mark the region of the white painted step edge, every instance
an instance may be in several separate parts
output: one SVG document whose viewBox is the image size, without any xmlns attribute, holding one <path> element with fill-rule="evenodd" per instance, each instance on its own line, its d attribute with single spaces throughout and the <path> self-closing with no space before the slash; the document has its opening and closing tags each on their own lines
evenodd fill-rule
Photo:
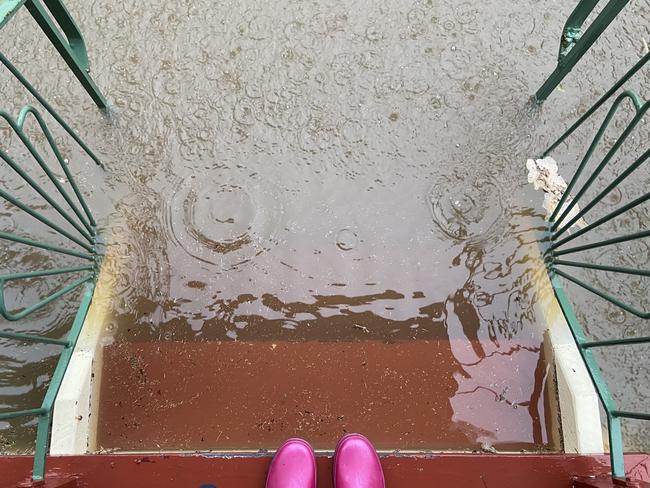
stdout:
<svg viewBox="0 0 650 488">
<path fill-rule="evenodd" d="M 589 374 L 576 345 L 568 325 L 553 292 L 551 284 L 545 271 L 536 282 L 538 300 L 537 305 L 538 311 L 543 317 L 547 327 L 545 338 L 552 353 L 556 379 L 564 449 L 565 453 L 582 454 L 600 454 L 604 453 L 603 428 L 601 420 L 598 396 Z"/>
<path fill-rule="evenodd" d="M 103 344 L 113 339 L 106 333 L 107 312 L 112 293 L 112 277 L 110 269 L 117 269 L 114 256 L 106 255 L 92 301 L 70 362 L 65 374 L 54 405 L 50 449 L 51 455 L 76 455 L 97 451 L 96 438 L 98 412 L 103 353 Z M 111 266 L 105 264 L 111 260 Z"/>
</svg>

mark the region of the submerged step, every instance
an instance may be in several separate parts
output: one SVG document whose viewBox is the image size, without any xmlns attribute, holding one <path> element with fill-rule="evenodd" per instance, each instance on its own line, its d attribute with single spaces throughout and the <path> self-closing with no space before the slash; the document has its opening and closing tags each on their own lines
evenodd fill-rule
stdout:
<svg viewBox="0 0 650 488">
<path fill-rule="evenodd" d="M 472 364 L 460 364 L 457 351 L 477 346 L 470 341 L 420 340 L 389 343 L 378 341 L 348 342 L 218 342 L 170 342 L 116 343 L 105 348 L 99 411 L 98 446 L 103 449 L 132 450 L 244 450 L 273 449 L 290 436 L 306 437 L 317 449 L 332 449 L 340 436 L 354 430 L 368 435 L 379 449 L 425 450 L 430 449 L 559 449 L 554 437 L 554 415 L 549 414 L 545 363 L 540 343 L 508 345 Z"/>
</svg>

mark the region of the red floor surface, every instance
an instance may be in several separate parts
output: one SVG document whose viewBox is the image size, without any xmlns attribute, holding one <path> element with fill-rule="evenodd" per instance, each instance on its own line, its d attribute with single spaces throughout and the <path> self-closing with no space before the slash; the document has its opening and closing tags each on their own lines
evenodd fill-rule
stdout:
<svg viewBox="0 0 650 488">
<path fill-rule="evenodd" d="M 545 455 L 460 455 L 448 454 L 422 457 L 386 457 L 382 458 L 387 488 L 495 488 L 499 487 L 526 488 L 571 488 L 574 476 L 606 475 L 609 470 L 608 458 L 602 457 L 585 457 L 553 454 Z M 71 457 L 54 457 L 48 459 L 48 475 L 52 481 L 73 474 L 79 479 L 76 488 L 84 487 L 95 488 L 199 488 L 203 485 L 211 485 L 218 488 L 263 488 L 270 458 L 215 458 L 199 455 L 157 455 L 149 456 L 127 455 L 90 455 Z M 33 459 L 26 457 L 0 457 L 0 488 L 12 488 L 29 477 Z M 627 455 L 626 460 L 630 476 L 650 482 L 650 455 Z M 331 488 L 331 458 L 318 457 L 318 488 Z"/>
<path fill-rule="evenodd" d="M 419 340 L 388 343 L 377 341 L 349 342 L 189 342 L 119 343 L 106 348 L 99 416 L 99 444 L 103 449 L 141 450 L 274 449 L 287 438 L 298 436 L 308 439 L 316 448 L 333 449 L 339 437 L 348 432 L 363 432 L 380 449 L 479 449 L 487 445 L 506 450 L 557 449 L 556 430 L 551 423 L 556 416 L 547 414 L 546 369 L 538 344 L 505 346 L 494 354 L 464 365 L 455 359 L 474 348 L 470 341 Z"/>
</svg>

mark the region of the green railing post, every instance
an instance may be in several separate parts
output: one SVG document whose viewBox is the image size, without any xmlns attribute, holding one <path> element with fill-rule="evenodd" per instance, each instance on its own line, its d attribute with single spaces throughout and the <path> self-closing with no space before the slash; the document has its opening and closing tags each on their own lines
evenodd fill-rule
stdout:
<svg viewBox="0 0 650 488">
<path fill-rule="evenodd" d="M 610 0 L 600 13 L 583 34 L 581 33 L 582 25 L 600 0 L 580 0 L 565 24 L 560 44 L 557 67 L 536 93 L 535 98 L 538 103 L 543 102 L 567 75 L 627 4 L 630 0 Z"/>
<path fill-rule="evenodd" d="M 45 0 L 46 4 L 54 19 L 49 14 L 39 0 L 27 0 L 26 6 L 30 13 L 71 70 L 98 107 L 103 109 L 107 107 L 107 102 L 99 89 L 89 74 L 90 72 L 85 44 L 82 36 L 74 21 L 65 7 L 60 0 Z"/>
<path fill-rule="evenodd" d="M 0 0 L 0 28 L 6 25 L 9 21 L 22 6 L 26 7 L 34 19 L 86 91 L 98 107 L 104 109 L 108 103 L 90 75 L 90 68 L 86 46 L 82 35 L 74 20 L 61 0 L 44 0 L 45 6 L 38 0 Z"/>
</svg>

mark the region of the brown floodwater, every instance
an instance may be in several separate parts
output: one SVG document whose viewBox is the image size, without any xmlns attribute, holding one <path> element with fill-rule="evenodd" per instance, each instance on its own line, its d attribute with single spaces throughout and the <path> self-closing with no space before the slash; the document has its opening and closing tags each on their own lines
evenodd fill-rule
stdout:
<svg viewBox="0 0 650 488">
<path fill-rule="evenodd" d="M 571 7 L 563 2 L 458 2 L 433 0 L 337 2 L 192 2 L 71 0 L 67 3 L 86 36 L 95 79 L 112 104 L 107 116 L 96 110 L 24 11 L 1 32 L 4 53 L 17 64 L 101 156 L 106 172 L 81 159 L 72 143 L 60 138 L 103 232 L 113 278 L 107 353 L 121 367 L 106 387 L 102 405 L 114 404 L 134 380 L 125 366 L 134 355 L 156 361 L 149 348 L 160 342 L 170 358 L 207 360 L 221 347 L 233 355 L 232 343 L 249 345 L 252 359 L 272 342 L 287 350 L 287 364 L 321 349 L 333 377 L 337 347 L 372 355 L 376 368 L 384 357 L 394 371 L 426 368 L 427 344 L 446 342 L 444 368 L 432 358 L 426 375 L 411 379 L 408 400 L 417 412 L 414 428 L 428 434 L 410 444 L 389 430 L 380 443 L 386 447 L 447 448 L 514 447 L 558 449 L 542 386 L 547 366 L 540 362 L 543 325 L 534 320 L 535 280 L 542 271 L 537 244 L 544 227 L 541 199 L 526 183 L 525 158 L 536 156 L 628 68 L 640 55 L 649 2 L 634 2 L 543 108 L 531 106 L 529 98 L 553 67 L 561 27 Z M 55 359 L 56 348 L 27 346 L 0 340 L 0 409 L 34 406 L 41 402 Z M 627 354 L 606 360 L 618 384 L 628 384 L 617 394 L 622 401 L 648 406 L 647 384 L 632 386 L 643 373 L 648 356 Z M 640 330 L 631 317 L 610 312 L 587 295 L 576 293 L 580 316 L 596 337 L 608 336 L 613 325 Z M 453 388 L 444 398 L 443 424 L 459 434 L 442 441 L 431 424 L 424 430 L 423 388 Z M 264 370 L 231 370 L 219 362 L 202 371 L 201 361 L 181 370 L 170 360 L 164 365 L 177 381 L 228 377 L 260 375 Z M 75 307 L 59 303 L 38 313 L 22 327 L 62 337 Z M 30 450 L 33 421 L 0 422 L 0 450 Z M 234 441 L 219 445 L 218 424 L 210 424 L 212 447 L 268 447 L 280 437 L 263 437 L 264 430 L 233 432 Z M 1 258 L 3 270 L 49 263 L 47 254 L 9 246 Z M 13 113 L 30 98 L 5 72 L 0 79 L 6 108 Z M 480 400 L 492 417 L 484 424 L 459 400 L 466 388 L 489 393 Z M 589 135 L 585 129 L 558 159 L 567 178 Z M 482 377 L 477 364 L 521 350 L 522 368 L 496 366 Z M 123 439 L 105 439 L 107 448 L 156 448 L 161 438 Z M 31 231 L 29 219 L 0 206 L 3 228 Z M 8 296 L 16 302 L 32 299 L 54 282 L 40 280 L 26 291 L 10 287 Z M 380 400 L 381 382 L 374 377 L 347 373 L 342 384 L 351 391 L 366 377 Z M 202 448 L 195 430 L 184 439 L 170 433 L 167 448 Z M 336 432 L 357 426 L 333 420 L 319 434 L 328 446 Z M 628 427 L 632 447 L 647 447 L 647 427 Z M 3 168 L 2 183 L 18 193 L 25 185 Z M 360 409 L 359 397 L 346 404 L 320 403 L 341 410 Z M 162 410 L 180 400 L 170 391 L 157 404 Z M 215 417 L 210 397 L 195 411 Z M 261 420 L 247 408 L 240 425 Z M 283 364 L 264 359 L 276 379 Z M 632 84 L 648 88 L 647 72 Z M 644 297 L 637 282 L 626 292 Z M 408 409 L 393 412 L 398 426 Z M 645 225 L 647 213 L 638 215 L 633 225 Z M 645 181 L 637 180 L 629 193 L 644 188 Z M 231 390 L 234 403 L 246 390 Z M 390 415 L 380 409 L 380 422 L 389 422 Z M 20 156 L 21 148 L 12 139 L 10 147 Z M 391 385 L 391 402 L 401 393 Z M 128 404 L 135 412 L 141 397 Z"/>
</svg>

